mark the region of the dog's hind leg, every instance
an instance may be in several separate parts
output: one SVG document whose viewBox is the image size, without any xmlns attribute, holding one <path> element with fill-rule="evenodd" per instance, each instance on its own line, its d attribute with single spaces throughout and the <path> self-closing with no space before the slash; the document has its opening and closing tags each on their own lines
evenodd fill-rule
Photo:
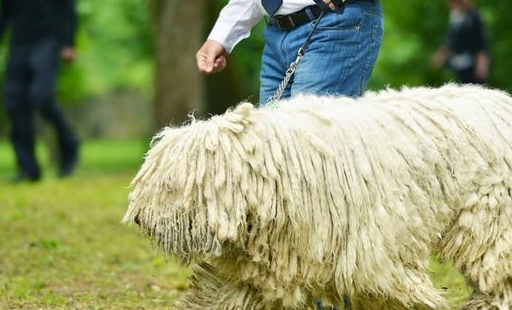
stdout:
<svg viewBox="0 0 512 310">
<path fill-rule="evenodd" d="M 511 195 L 512 189 L 500 184 L 496 185 L 490 188 L 483 188 L 478 191 L 478 199 L 472 199 L 476 202 L 462 211 L 444 237 L 442 249 L 442 260 L 452 260 L 455 266 L 460 269 L 466 278 L 467 283 L 473 287 L 474 291 L 468 302 L 462 309 L 467 310 L 512 310 L 512 202 Z"/>
<path fill-rule="evenodd" d="M 437 289 L 435 289 L 427 273 L 418 266 L 417 269 L 411 266 L 404 266 L 396 276 L 396 280 L 391 290 L 381 294 L 366 292 L 360 292 L 355 296 L 350 296 L 351 310 L 408 310 L 412 309 L 417 310 L 437 310 L 446 309 L 446 301 Z"/>
<path fill-rule="evenodd" d="M 361 299 L 355 298 L 350 302 L 350 306 L 345 309 L 356 310 L 408 310 L 412 309 L 417 310 L 426 310 L 443 309 L 445 308 L 433 308 L 425 304 L 412 304 L 406 305 L 399 301 L 399 300 L 388 297 L 372 297 L 371 295 L 367 295 L 362 297 Z"/>
<path fill-rule="evenodd" d="M 202 263 L 194 268 L 194 273 L 191 278 L 192 282 L 189 291 L 179 302 L 174 309 L 181 310 L 277 310 L 283 309 L 276 302 L 272 303 L 266 302 L 258 293 L 258 291 L 248 285 L 241 284 L 230 281 L 222 276 L 210 265 L 206 263 Z"/>
<path fill-rule="evenodd" d="M 468 302 L 462 309 L 467 310 L 508 310 L 512 309 L 512 228 L 511 223 L 498 237 L 493 240 L 489 240 L 489 246 L 479 257 L 475 257 L 474 260 L 457 263 L 457 265 L 461 265 L 463 272 L 466 277 L 468 283 L 473 287 L 474 291 Z M 462 257 L 458 260 L 464 260 Z"/>
</svg>

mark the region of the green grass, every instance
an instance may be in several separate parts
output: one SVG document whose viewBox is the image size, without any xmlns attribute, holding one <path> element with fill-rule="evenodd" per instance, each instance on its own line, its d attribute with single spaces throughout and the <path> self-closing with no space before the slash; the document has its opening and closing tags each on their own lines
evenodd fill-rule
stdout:
<svg viewBox="0 0 512 310">
<path fill-rule="evenodd" d="M 100 174 L 126 172 L 133 173 L 141 163 L 143 158 L 143 153 L 149 148 L 149 141 L 135 140 L 122 141 L 100 140 L 90 140 L 84 142 L 81 146 L 80 163 L 77 171 L 79 175 L 83 175 Z M 14 154 L 9 144 L 5 141 L 0 140 L 0 177 L 0 181 L 15 173 L 14 162 Z M 56 164 L 52 161 L 50 153 L 44 143 L 38 143 L 36 150 L 37 156 L 40 163 L 45 177 L 51 177 L 55 176 Z"/>
<path fill-rule="evenodd" d="M 178 296 L 187 290 L 189 270 L 178 266 L 173 260 L 165 261 L 135 226 L 125 226 L 119 224 L 127 205 L 128 185 L 139 166 L 148 141 L 88 141 L 83 144 L 81 163 L 75 176 L 65 179 L 57 179 L 43 147 L 37 148 L 46 175 L 40 183 L 12 185 L 5 180 L 14 172 L 12 153 L 6 142 L 1 141 L 0 149 L 0 309 L 143 309 L 147 310 L 170 309 Z M 431 269 L 436 286 L 445 290 L 450 301 L 458 305 L 468 294 L 462 278 L 448 266 L 433 263 Z"/>
<path fill-rule="evenodd" d="M 186 289 L 188 270 L 179 268 L 173 261 L 166 262 L 141 234 L 137 227 L 120 225 L 120 221 L 126 208 L 129 182 L 138 168 L 146 145 L 138 141 L 92 141 L 84 143 L 81 163 L 75 176 L 63 180 L 52 177 L 52 167 L 44 166 L 46 176 L 40 183 L 11 185 L 4 177 L 0 182 L 0 309 L 169 309 L 176 297 Z M 12 153 L 6 143 L 0 143 L 0 171 L 14 172 L 12 166 Z M 40 150 L 43 163 L 45 150 Z"/>
</svg>

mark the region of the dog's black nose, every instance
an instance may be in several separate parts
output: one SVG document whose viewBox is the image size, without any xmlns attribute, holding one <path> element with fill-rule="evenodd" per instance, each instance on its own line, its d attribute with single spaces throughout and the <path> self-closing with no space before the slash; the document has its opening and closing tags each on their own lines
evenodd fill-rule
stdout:
<svg viewBox="0 0 512 310">
<path fill-rule="evenodd" d="M 140 226 L 140 220 L 138 214 L 134 217 L 134 222 L 138 225 Z"/>
</svg>

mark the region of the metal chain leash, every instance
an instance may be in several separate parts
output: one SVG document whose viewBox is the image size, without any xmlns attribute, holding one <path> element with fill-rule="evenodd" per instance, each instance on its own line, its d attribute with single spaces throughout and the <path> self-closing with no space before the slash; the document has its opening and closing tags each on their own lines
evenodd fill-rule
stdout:
<svg viewBox="0 0 512 310">
<path fill-rule="evenodd" d="M 302 59 L 310 43 L 312 36 L 325 13 L 325 11 L 322 11 L 316 20 L 313 27 L 309 33 L 303 45 L 298 50 L 296 59 L 290 64 L 287 70 L 284 78 L 277 89 L 272 97 L 268 98 L 267 103 L 271 108 L 275 107 L 277 102 L 279 101 L 284 91 L 296 70 L 299 63 Z"/>
</svg>

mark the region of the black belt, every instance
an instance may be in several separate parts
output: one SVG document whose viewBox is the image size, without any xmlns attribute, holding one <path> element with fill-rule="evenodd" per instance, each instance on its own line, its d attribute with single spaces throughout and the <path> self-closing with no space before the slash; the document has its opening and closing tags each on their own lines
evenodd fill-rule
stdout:
<svg viewBox="0 0 512 310">
<path fill-rule="evenodd" d="M 316 5 L 311 5 L 304 8 L 299 11 L 290 14 L 284 15 L 276 15 L 268 19 L 268 25 L 276 27 L 284 31 L 290 30 L 314 20 L 318 18 L 322 11 L 322 9 Z M 376 0 L 348 0 L 344 2 L 347 4 L 358 2 L 376 2 Z"/>
</svg>

